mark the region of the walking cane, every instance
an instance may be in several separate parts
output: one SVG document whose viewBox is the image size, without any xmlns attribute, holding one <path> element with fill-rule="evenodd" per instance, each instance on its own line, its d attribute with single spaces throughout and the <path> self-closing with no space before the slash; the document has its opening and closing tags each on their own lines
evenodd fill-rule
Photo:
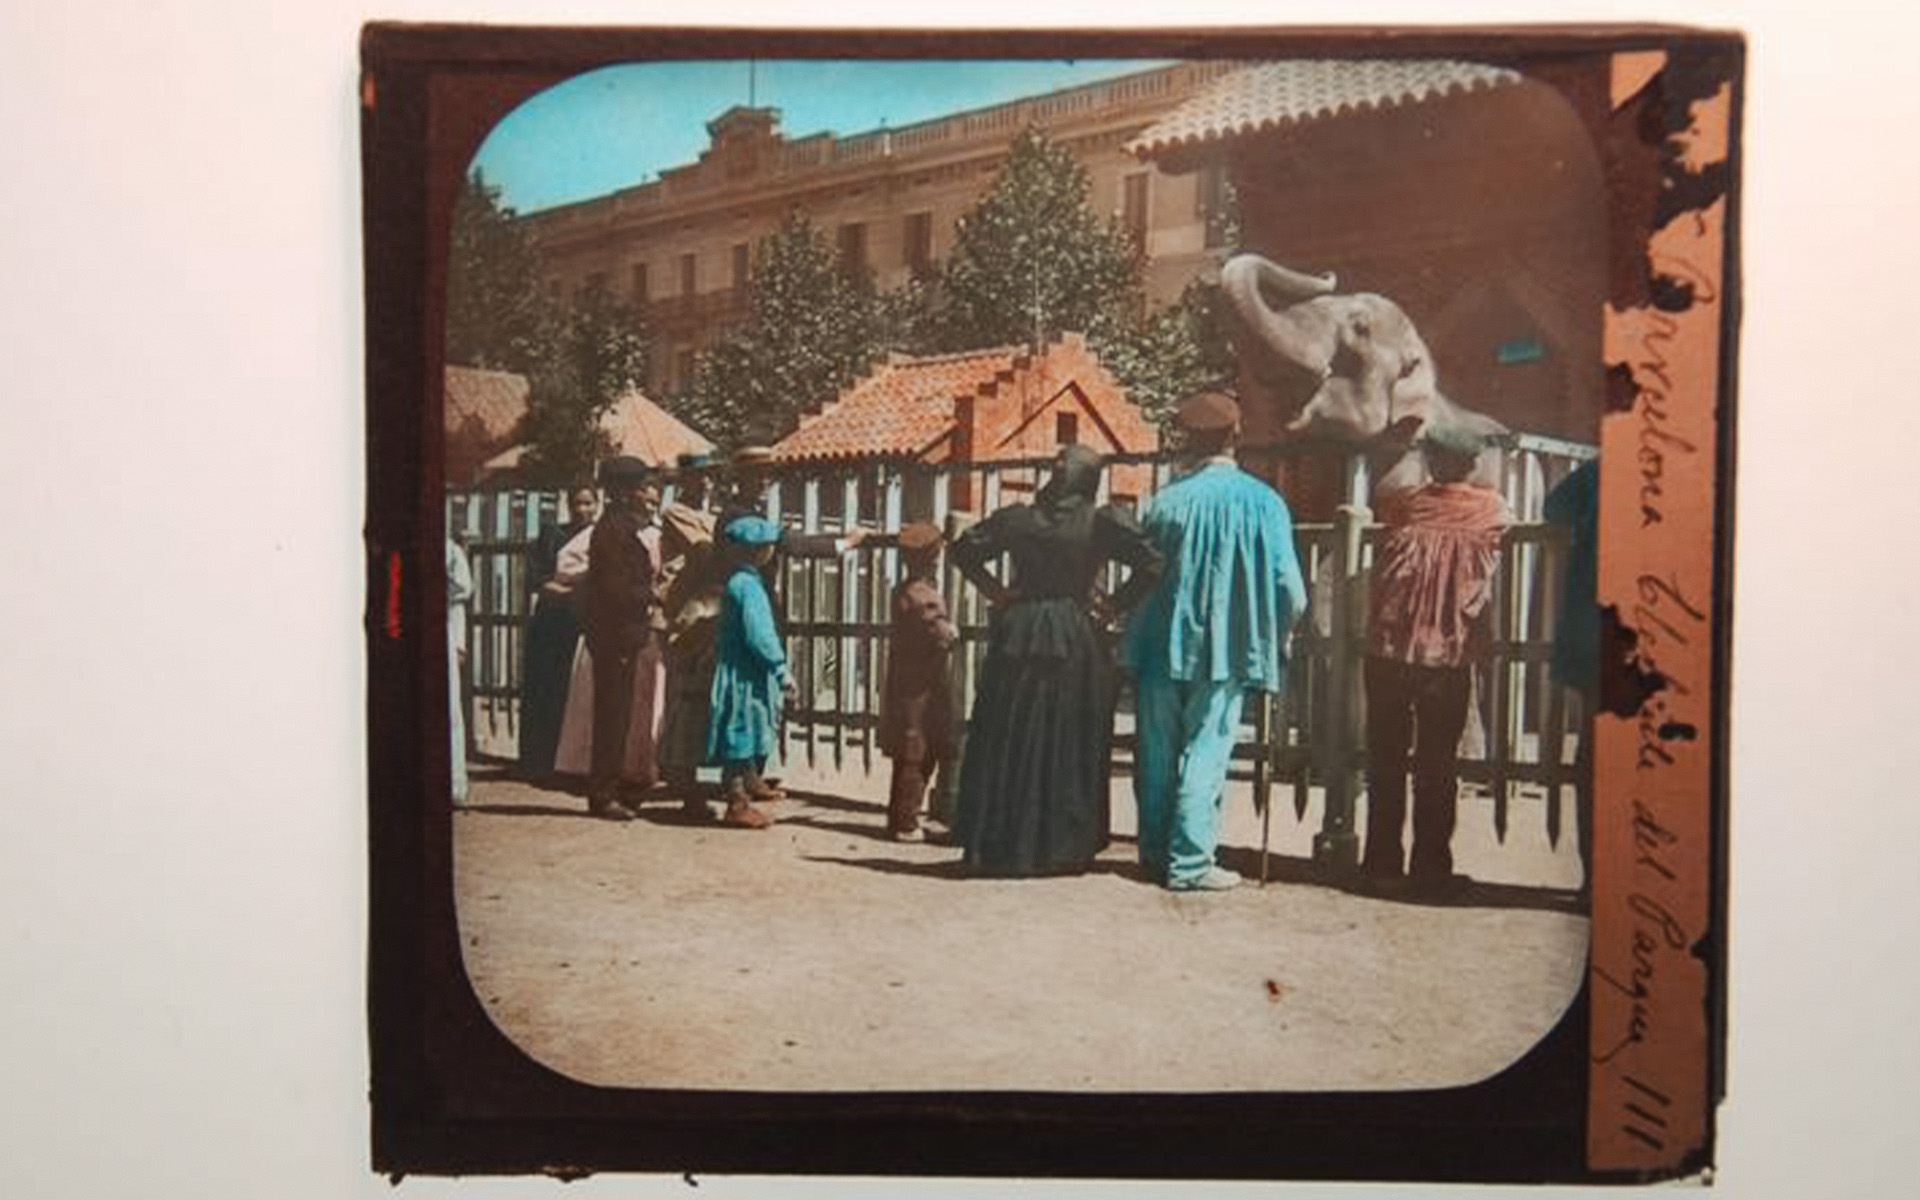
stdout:
<svg viewBox="0 0 1920 1200">
<path fill-rule="evenodd" d="M 1268 883 L 1269 865 L 1269 857 L 1268 852 L 1271 811 L 1271 800 L 1270 795 L 1263 806 L 1262 819 L 1260 873 L 1260 884 L 1262 888 Z"/>
<path fill-rule="evenodd" d="M 1255 801 L 1261 815 L 1261 833 L 1259 867 L 1259 884 L 1263 889 L 1268 882 L 1271 810 L 1272 806 L 1270 793 L 1273 761 L 1273 750 L 1270 743 L 1271 721 L 1271 703 L 1266 693 L 1256 693 L 1260 697 L 1256 715 L 1256 742 L 1262 756 L 1255 761 Z"/>
</svg>

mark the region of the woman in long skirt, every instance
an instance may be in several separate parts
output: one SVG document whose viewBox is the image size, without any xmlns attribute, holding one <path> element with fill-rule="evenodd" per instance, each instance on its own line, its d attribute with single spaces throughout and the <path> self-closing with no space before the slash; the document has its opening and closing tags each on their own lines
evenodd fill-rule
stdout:
<svg viewBox="0 0 1920 1200">
<path fill-rule="evenodd" d="M 628 804 L 640 803 L 660 779 L 656 745 L 665 705 L 663 638 L 651 632 L 637 654 L 633 680 L 633 702 L 619 778 L 628 791 Z M 594 717 L 593 660 L 584 639 L 579 640 L 574 656 L 558 734 L 553 767 L 553 775 L 584 778 L 590 772 Z M 580 587 L 591 565 L 587 547 L 587 532 L 568 543 L 561 553 L 555 578 L 572 587 Z M 652 560 L 658 563 L 660 530 L 646 525 L 638 535 Z"/>
<path fill-rule="evenodd" d="M 1114 652 L 1102 628 L 1149 592 L 1163 569 L 1160 555 L 1129 512 L 1095 504 L 1102 462 L 1092 450 L 1073 445 L 1062 452 L 1053 476 L 1030 505 L 1001 509 L 960 536 L 950 551 L 954 564 L 995 605 L 962 767 L 955 829 L 971 874 L 1008 877 L 1082 870 L 1109 842 L 1109 767 L 1115 688 Z M 1131 568 L 1126 584 L 1110 598 L 1097 589 L 1098 573 L 1111 560 Z M 999 577 L 993 567 L 1004 553 L 1010 560 L 1010 575 Z"/>
<path fill-rule="evenodd" d="M 562 548 L 590 529 L 597 515 L 598 496 L 591 486 L 570 490 L 566 501 L 571 521 L 543 529 L 529 554 L 527 571 L 533 602 L 526 630 L 519 763 L 522 777 L 539 783 L 552 775 L 581 627 L 573 596 L 574 582 L 558 577 Z"/>
</svg>

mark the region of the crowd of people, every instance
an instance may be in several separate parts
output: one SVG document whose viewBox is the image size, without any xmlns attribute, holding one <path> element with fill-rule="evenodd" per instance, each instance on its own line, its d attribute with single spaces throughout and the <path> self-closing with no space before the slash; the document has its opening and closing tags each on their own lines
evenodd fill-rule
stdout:
<svg viewBox="0 0 1920 1200">
<path fill-rule="evenodd" d="M 894 534 L 797 534 L 764 516 L 770 451 L 749 448 L 734 457 L 726 495 L 709 497 L 710 458 L 681 460 L 674 503 L 661 507 L 661 473 L 630 457 L 602 464 L 603 513 L 592 487 L 568 495 L 569 522 L 542 535 L 532 548 L 520 768 L 533 781 L 584 774 L 589 812 L 612 821 L 632 820 L 639 803 L 664 795 L 693 818 L 764 830 L 783 791 L 766 773 L 784 711 L 800 700 L 785 648 L 778 564 L 783 558 L 842 556 L 871 537 L 891 537 L 901 568 L 890 598 L 889 657 L 876 742 L 893 763 L 884 830 L 898 841 L 922 840 L 929 784 L 958 770 L 957 796 L 935 814 L 972 876 L 1019 877 L 1084 871 L 1109 844 L 1113 726 L 1123 673 L 1132 679 L 1138 740 L 1134 763 L 1139 862 L 1148 879 L 1175 892 L 1225 892 L 1242 881 L 1217 861 L 1221 814 L 1232 753 L 1248 698 L 1285 689 L 1291 633 L 1308 608 L 1291 515 L 1278 490 L 1237 466 L 1240 410 L 1231 396 L 1205 392 L 1176 411 L 1182 470 L 1139 511 L 1098 502 L 1103 461 L 1086 447 L 1066 446 L 1031 503 L 1003 506 L 948 541 L 935 525 L 911 523 Z M 1375 495 L 1379 522 L 1364 669 L 1369 793 L 1363 876 L 1386 887 L 1443 888 L 1455 882 L 1450 851 L 1458 787 L 1456 750 L 1469 704 L 1473 663 L 1486 646 L 1488 603 L 1509 509 L 1474 469 L 1485 444 L 1445 430 L 1411 434 L 1406 449 L 1425 460 L 1417 482 Z M 941 554 L 989 603 L 990 616 L 972 713 L 961 713 L 950 666 L 960 636 L 939 586 Z M 1405 852 L 1410 760 L 1413 839 Z M 700 768 L 718 769 L 718 791 L 701 781 Z"/>
</svg>

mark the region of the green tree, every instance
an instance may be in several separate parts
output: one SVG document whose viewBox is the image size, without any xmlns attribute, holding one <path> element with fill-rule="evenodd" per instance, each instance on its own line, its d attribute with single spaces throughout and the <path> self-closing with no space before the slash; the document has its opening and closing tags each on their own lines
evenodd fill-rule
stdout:
<svg viewBox="0 0 1920 1200">
<path fill-rule="evenodd" d="M 1150 418 L 1164 424 L 1181 398 L 1203 388 L 1231 386 L 1238 366 L 1217 284 L 1191 282 L 1177 302 L 1157 312 L 1146 311 L 1143 281 L 1143 250 L 1127 233 L 1100 219 L 1091 208 L 1088 174 L 1067 150 L 1032 128 L 1017 137 L 996 187 L 960 221 L 954 250 L 939 285 L 935 315 L 920 322 L 933 328 L 941 349 L 960 350 L 1026 342 L 1072 330 L 1085 333 L 1092 348 Z"/>
<path fill-rule="evenodd" d="M 699 356 L 689 391 L 679 404 L 686 418 L 724 444 L 770 443 L 794 429 L 801 415 L 833 397 L 868 368 L 887 345 L 881 306 L 868 280 L 842 271 L 836 252 L 804 216 L 795 215 L 759 245 L 750 282 L 750 316 L 744 328 Z"/>
<path fill-rule="evenodd" d="M 940 339 L 945 349 L 960 350 L 1026 342 L 1066 331 L 1080 331 L 1096 341 L 1135 321 L 1142 304 L 1140 249 L 1124 234 L 1098 218 L 1089 204 L 1089 175 L 1067 150 L 1031 127 L 1016 137 L 995 188 L 958 223 L 954 248 L 941 279 Z"/>
<path fill-rule="evenodd" d="M 646 342 L 639 314 L 600 285 L 587 288 L 559 320 L 550 325 L 541 340 L 529 372 L 528 410 L 521 426 L 521 441 L 529 447 L 521 468 L 532 483 L 560 486 L 584 477 L 613 448 L 600 423 L 622 394 L 643 384 L 646 377 Z"/>
<path fill-rule="evenodd" d="M 487 183 L 478 167 L 469 174 L 455 203 L 451 226 L 448 266 L 445 358 L 448 363 L 526 374 L 540 355 L 552 322 L 551 308 L 541 290 L 537 257 L 513 208 L 502 203 L 500 189 Z"/>
<path fill-rule="evenodd" d="M 1094 344 L 1104 364 L 1126 388 L 1130 399 L 1155 423 L 1167 427 L 1179 402 L 1197 391 L 1213 389 L 1233 391 L 1237 384 L 1238 360 L 1225 299 L 1217 284 L 1196 279 L 1188 284 L 1178 301 L 1136 323 L 1111 330 Z"/>
</svg>

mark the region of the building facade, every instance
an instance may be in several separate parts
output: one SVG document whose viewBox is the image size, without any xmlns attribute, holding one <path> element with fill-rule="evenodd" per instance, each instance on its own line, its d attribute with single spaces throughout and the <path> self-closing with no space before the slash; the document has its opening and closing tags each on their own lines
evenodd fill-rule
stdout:
<svg viewBox="0 0 1920 1200">
<path fill-rule="evenodd" d="M 1227 212 L 1223 174 L 1214 167 L 1172 176 L 1128 153 L 1127 142 L 1233 67 L 1231 63 L 1181 63 L 910 125 L 838 136 L 827 131 L 790 139 L 780 128 L 777 108 L 733 107 L 707 124 L 711 144 L 696 162 L 663 171 L 658 179 L 599 198 L 531 213 L 525 219 L 542 260 L 548 292 L 558 300 L 599 286 L 643 308 L 651 345 L 648 392 L 675 395 L 690 381 L 696 354 L 722 339 L 747 317 L 747 286 L 756 246 L 792 214 L 801 214 L 835 243 L 847 268 L 869 273 L 880 290 L 896 289 L 918 274 L 933 274 L 952 248 L 956 221 L 993 187 L 1014 136 L 1033 125 L 1073 152 L 1090 176 L 1092 206 L 1132 234 L 1145 251 L 1148 302 L 1165 303 L 1226 250 Z"/>
<path fill-rule="evenodd" d="M 1173 176 L 1225 169 L 1239 199 L 1243 247 L 1303 272 L 1336 274 L 1342 291 L 1385 294 L 1407 312 L 1433 352 L 1441 386 L 1456 400 L 1522 431 L 1592 442 L 1603 397 L 1602 316 L 1608 295 L 1609 231 L 1606 186 L 1594 139 L 1590 92 L 1579 78 L 1536 79 L 1507 68 L 1471 63 L 1420 60 L 1336 62 L 1301 60 L 1253 64 L 1221 80 L 1141 137 L 1132 149 Z M 1275 397 L 1244 353 L 1242 396 L 1253 403 L 1249 432 L 1273 438 L 1298 411 L 1287 398 Z"/>
<path fill-rule="evenodd" d="M 1239 203 L 1242 247 L 1301 272 L 1336 275 L 1341 292 L 1388 296 L 1406 313 L 1430 350 L 1440 389 L 1451 399 L 1520 433 L 1581 444 L 1594 443 L 1607 386 L 1602 340 L 1611 258 L 1607 187 L 1595 140 L 1607 122 L 1606 82 L 1582 64 L 1525 73 L 1494 64 L 1428 60 L 1284 60 L 1249 65 L 1217 81 L 1137 139 L 1132 150 L 1170 175 L 1226 170 Z M 1240 390 L 1250 442 L 1280 441 L 1319 381 L 1242 346 Z M 1346 499 L 1345 462 L 1309 457 L 1291 459 L 1278 474 L 1296 512 L 1322 519 Z"/>
</svg>

